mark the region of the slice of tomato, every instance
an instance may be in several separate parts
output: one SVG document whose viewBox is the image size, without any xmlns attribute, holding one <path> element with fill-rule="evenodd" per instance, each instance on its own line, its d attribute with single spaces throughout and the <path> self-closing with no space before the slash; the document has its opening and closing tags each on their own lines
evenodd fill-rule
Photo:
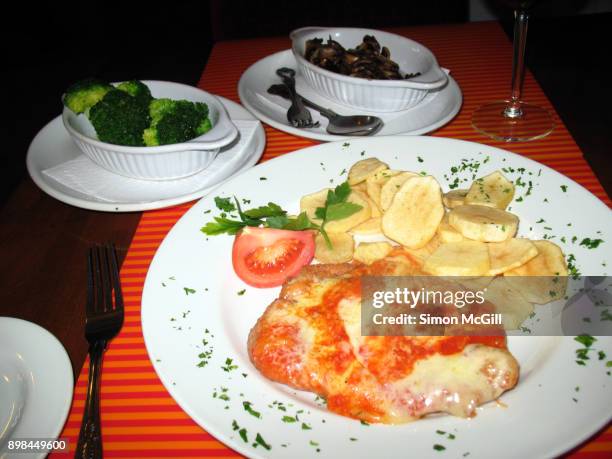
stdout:
<svg viewBox="0 0 612 459">
<path fill-rule="evenodd" d="M 234 269 L 239 278 L 248 284 L 255 287 L 272 287 L 281 285 L 289 277 L 296 275 L 303 266 L 308 264 L 313 260 L 315 248 L 313 231 L 292 231 L 268 228 L 246 227 L 237 234 L 233 244 L 232 259 Z"/>
</svg>

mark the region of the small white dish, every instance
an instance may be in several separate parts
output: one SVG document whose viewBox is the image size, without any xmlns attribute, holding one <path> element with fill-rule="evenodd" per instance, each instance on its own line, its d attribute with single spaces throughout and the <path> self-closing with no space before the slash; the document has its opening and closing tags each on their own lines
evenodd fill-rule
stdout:
<svg viewBox="0 0 612 459">
<path fill-rule="evenodd" d="M 295 128 L 288 123 L 286 114 L 291 102 L 267 93 L 267 89 L 273 84 L 282 83 L 274 71 L 282 66 L 297 69 L 297 63 L 290 49 L 263 58 L 252 65 L 242 74 L 238 87 L 239 96 L 243 105 L 259 119 L 279 130 L 298 136 L 323 141 L 331 141 L 346 140 L 352 138 L 327 134 L 326 129 L 329 120 L 314 110 L 310 110 L 314 121 L 320 122 L 318 127 L 303 129 Z M 447 84 L 439 90 L 430 91 L 421 103 L 407 110 L 389 113 L 379 113 L 362 110 L 352 110 L 323 97 L 308 85 L 299 71 L 296 76 L 296 89 L 300 94 L 318 104 L 343 115 L 361 114 L 378 116 L 383 119 L 384 127 L 373 136 L 404 135 L 422 135 L 442 127 L 456 116 L 462 106 L 462 96 L 461 91 L 455 80 L 449 74 Z"/>
<path fill-rule="evenodd" d="M 44 127 L 33 140 L 29 148 L 26 163 L 28 171 L 32 179 L 44 192 L 65 203 L 82 208 L 101 211 L 120 212 L 142 211 L 168 207 L 198 199 L 230 177 L 252 167 L 259 159 L 265 146 L 265 132 L 260 124 L 256 126 L 251 142 L 243 147 L 231 145 L 223 150 L 206 170 L 187 178 L 161 182 L 137 180 L 108 172 L 91 161 L 90 167 L 80 179 L 86 181 L 98 175 L 110 176 L 105 183 L 115 196 L 112 200 L 102 199 L 94 193 L 82 191 L 67 186 L 50 177 L 45 171 L 80 157 L 85 159 L 64 128 L 61 117 L 57 117 Z M 228 112 L 231 119 L 238 124 L 242 121 L 257 121 L 250 113 L 238 104 L 219 96 L 220 101 Z M 138 182 L 140 191 L 137 195 L 132 186 L 134 182 Z"/>
<path fill-rule="evenodd" d="M 4 448 L 11 439 L 37 438 L 42 439 L 56 439 L 60 433 L 67 417 L 72 400 L 73 388 L 73 373 L 69 357 L 60 342 L 49 332 L 36 324 L 16 318 L 0 317 L 0 451 Z M 24 458 L 43 457 L 47 454 L 18 454 Z"/>
<path fill-rule="evenodd" d="M 238 134 L 237 128 L 233 125 L 225 109 L 216 97 L 196 87 L 165 81 L 143 81 L 149 88 L 153 97 L 157 98 L 184 99 L 194 102 L 202 102 L 208 104 L 209 118 L 213 127 L 207 133 L 186 142 L 152 147 L 140 147 L 116 145 L 98 140 L 95 131 L 86 115 L 77 115 L 65 106 L 62 115 L 64 126 L 79 148 L 94 162 L 112 172 L 133 178 L 151 180 L 170 180 L 186 177 L 204 170 L 215 158 L 221 148 L 231 143 Z"/>
<path fill-rule="evenodd" d="M 379 30 L 359 28 L 338 28 L 306 27 L 291 31 L 292 50 L 300 72 L 311 87 L 331 100 L 353 109 L 369 110 L 379 112 L 391 112 L 408 109 L 420 103 L 426 96 L 429 91 L 441 88 L 447 82 L 447 75 L 440 67 L 433 53 L 420 43 L 402 36 Z M 365 35 L 374 36 L 381 47 L 387 47 L 390 51 L 391 59 L 397 63 L 402 73 L 421 73 L 419 75 L 407 80 L 372 80 L 344 75 L 321 68 L 304 59 L 306 41 L 316 38 L 322 38 L 325 44 L 329 37 L 347 49 L 354 48 L 361 43 Z"/>
</svg>

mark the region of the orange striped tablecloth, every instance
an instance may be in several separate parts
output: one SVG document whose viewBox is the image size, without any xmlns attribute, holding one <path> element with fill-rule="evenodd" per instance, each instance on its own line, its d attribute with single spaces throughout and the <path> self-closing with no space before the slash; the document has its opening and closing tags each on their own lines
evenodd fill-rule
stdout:
<svg viewBox="0 0 612 459">
<path fill-rule="evenodd" d="M 141 293 L 148 267 L 158 246 L 176 221 L 191 207 L 191 203 L 171 208 L 144 213 L 121 270 L 121 278 L 125 300 L 126 317 L 123 329 L 110 345 L 105 357 L 102 381 L 101 412 L 105 457 L 225 457 L 238 455 L 196 425 L 168 394 L 159 380 L 148 358 L 141 331 L 140 312 Z M 458 116 L 448 125 L 436 131 L 431 135 L 457 138 L 502 147 L 544 163 L 580 183 L 610 206 L 611 202 L 571 136 L 555 113 L 557 127 L 548 138 L 532 142 L 507 144 L 493 141 L 475 132 L 470 125 L 470 114 L 482 103 L 501 98 L 508 94 L 511 69 L 511 43 L 497 23 L 473 23 L 469 24 L 406 28 L 391 30 L 421 42 L 435 53 L 441 65 L 451 70 L 463 92 L 464 104 Z M 238 102 L 237 83 L 243 71 L 254 62 L 274 52 L 289 48 L 289 40 L 285 38 L 272 38 L 217 43 L 213 50 L 199 84 L 202 88 Z M 267 142 L 262 161 L 317 143 L 313 141 L 292 136 L 265 125 Z M 85 399 L 88 365 L 86 361 L 75 388 L 74 402 L 62 435 L 70 440 L 72 453 L 75 447 Z M 608 427 L 582 446 L 575 449 L 570 455 L 577 458 L 612 457 L 612 428 Z M 555 111 L 534 78 L 529 73 L 525 78 L 524 99 Z"/>
</svg>

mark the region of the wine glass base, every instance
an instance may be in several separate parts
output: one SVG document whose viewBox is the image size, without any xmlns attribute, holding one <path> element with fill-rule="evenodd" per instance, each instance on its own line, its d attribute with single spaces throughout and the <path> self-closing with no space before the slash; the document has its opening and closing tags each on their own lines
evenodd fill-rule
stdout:
<svg viewBox="0 0 612 459">
<path fill-rule="evenodd" d="M 551 133 L 554 127 L 554 121 L 549 111 L 541 107 L 523 102 L 519 102 L 515 107 L 515 111 L 519 111 L 521 116 L 511 117 L 506 115 L 506 110 L 511 101 L 497 101 L 480 106 L 472 115 L 472 125 L 477 131 L 494 139 L 508 142 L 536 140 L 544 137 Z"/>
</svg>

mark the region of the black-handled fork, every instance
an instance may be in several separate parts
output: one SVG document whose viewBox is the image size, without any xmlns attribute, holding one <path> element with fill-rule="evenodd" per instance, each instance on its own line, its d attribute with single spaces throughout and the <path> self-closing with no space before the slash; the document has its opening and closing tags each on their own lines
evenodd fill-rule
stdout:
<svg viewBox="0 0 612 459">
<path fill-rule="evenodd" d="M 118 334 L 123 324 L 124 316 L 123 301 L 119 277 L 119 272 L 115 249 L 111 243 L 101 247 L 97 246 L 90 249 L 87 261 L 87 288 L 85 336 L 89 343 L 89 356 L 90 360 L 88 388 L 83 418 L 75 455 L 79 459 L 97 459 L 103 457 L 99 407 L 100 379 L 103 354 L 109 341 Z"/>
<path fill-rule="evenodd" d="M 291 125 L 297 128 L 308 128 L 318 126 L 318 122 L 314 123 L 313 122 L 311 114 L 305 106 L 300 96 L 296 93 L 295 86 L 295 71 L 290 68 L 283 67 L 276 70 L 276 74 L 280 77 L 288 92 L 292 103 L 287 112 L 287 119 Z"/>
</svg>

